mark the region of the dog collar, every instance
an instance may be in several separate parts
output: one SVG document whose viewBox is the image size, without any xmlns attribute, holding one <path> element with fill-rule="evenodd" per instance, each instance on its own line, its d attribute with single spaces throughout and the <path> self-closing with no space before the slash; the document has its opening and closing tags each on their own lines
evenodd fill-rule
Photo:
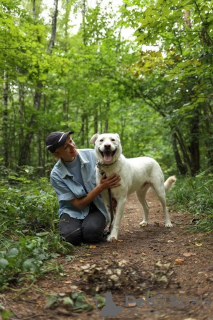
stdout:
<svg viewBox="0 0 213 320">
<path fill-rule="evenodd" d="M 110 164 L 102 164 L 99 162 L 96 163 L 97 167 L 98 168 L 101 175 L 103 175 L 105 173 L 102 168 L 103 167 L 107 168 L 114 164 L 117 160 L 116 161 Z"/>
</svg>

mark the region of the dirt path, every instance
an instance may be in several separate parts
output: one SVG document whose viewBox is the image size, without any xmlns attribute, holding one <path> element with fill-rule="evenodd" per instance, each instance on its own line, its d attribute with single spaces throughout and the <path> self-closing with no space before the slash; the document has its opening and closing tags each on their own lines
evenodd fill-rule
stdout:
<svg viewBox="0 0 213 320">
<path fill-rule="evenodd" d="M 27 290 L 5 293 L 0 295 L 0 303 L 13 312 L 12 320 L 19 319 L 26 320 L 30 319 L 45 320 L 57 319 L 61 320 L 68 319 L 110 319 L 138 319 L 207 320 L 213 319 L 213 257 L 212 234 L 195 234 L 187 230 L 192 218 L 182 213 L 170 212 L 174 227 L 170 229 L 165 228 L 163 222 L 163 216 L 160 205 L 153 195 L 149 195 L 150 215 L 150 221 L 148 226 L 144 228 L 139 227 L 139 223 L 142 219 L 140 206 L 134 194 L 128 199 L 118 241 L 114 243 L 103 243 L 96 245 L 76 247 L 74 258 L 69 261 L 63 257 L 59 259 L 64 268 L 60 277 L 53 277 L 50 281 L 50 276 L 37 282 Z M 59 293 L 62 300 L 72 292 L 76 292 L 80 290 L 84 291 L 88 299 L 94 306 L 92 311 L 72 312 L 61 303 L 57 307 L 50 309 L 44 308 L 49 293 Z M 102 308 L 96 310 L 95 292 L 103 297 L 106 292 L 110 293 L 114 302 L 119 309 L 114 307 L 112 316 L 101 316 Z"/>
</svg>

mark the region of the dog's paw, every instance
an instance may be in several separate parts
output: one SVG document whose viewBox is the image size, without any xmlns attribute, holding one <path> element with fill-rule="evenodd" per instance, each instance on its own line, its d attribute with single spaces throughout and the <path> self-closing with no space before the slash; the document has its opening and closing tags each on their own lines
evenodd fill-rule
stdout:
<svg viewBox="0 0 213 320">
<path fill-rule="evenodd" d="M 143 220 L 143 221 L 138 224 L 142 227 L 146 227 L 148 224 L 148 222 L 147 222 Z"/>
<path fill-rule="evenodd" d="M 107 238 L 107 241 L 110 242 L 116 242 L 117 240 L 117 236 L 114 236 L 110 234 Z"/>
<path fill-rule="evenodd" d="M 173 227 L 172 223 L 170 221 L 166 223 L 165 222 L 165 227 L 169 227 L 167 228 Z"/>
</svg>

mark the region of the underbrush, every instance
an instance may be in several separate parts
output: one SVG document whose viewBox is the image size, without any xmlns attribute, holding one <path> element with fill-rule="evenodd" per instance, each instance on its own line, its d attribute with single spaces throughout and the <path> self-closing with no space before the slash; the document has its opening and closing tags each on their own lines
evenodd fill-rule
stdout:
<svg viewBox="0 0 213 320">
<path fill-rule="evenodd" d="M 1 204 L 0 211 L 0 226 L 1 230 L 0 239 L 0 286 L 1 290 L 5 290 L 8 286 L 15 285 L 19 282 L 29 278 L 34 280 L 38 277 L 48 272 L 60 272 L 61 268 L 54 259 L 60 254 L 69 255 L 73 253 L 73 247 L 71 244 L 61 241 L 58 230 L 58 215 L 57 217 L 58 205 L 54 191 L 46 178 L 36 178 L 33 173 L 33 168 L 23 168 L 18 174 L 13 172 L 8 171 L 1 167 L 0 194 L 0 200 Z"/>
<path fill-rule="evenodd" d="M 208 175 L 204 172 L 194 177 L 178 178 L 176 183 L 174 187 L 168 195 L 169 203 L 177 210 L 179 210 L 185 213 L 193 214 L 193 225 L 196 230 L 200 231 L 209 232 L 213 231 L 213 174 L 208 174 Z"/>
</svg>

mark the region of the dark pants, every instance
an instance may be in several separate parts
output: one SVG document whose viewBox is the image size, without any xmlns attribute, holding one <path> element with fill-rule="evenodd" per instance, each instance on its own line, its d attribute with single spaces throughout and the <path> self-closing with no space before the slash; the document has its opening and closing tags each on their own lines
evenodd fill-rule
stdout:
<svg viewBox="0 0 213 320">
<path fill-rule="evenodd" d="M 92 206 L 90 211 L 88 215 L 83 219 L 76 219 L 71 217 L 66 213 L 61 215 L 59 223 L 59 228 L 61 236 L 65 239 L 65 241 L 69 242 L 74 245 L 78 245 L 83 242 L 84 243 L 95 243 L 99 242 L 103 240 L 103 236 L 105 225 L 106 220 L 103 214 L 94 206 Z"/>
</svg>

